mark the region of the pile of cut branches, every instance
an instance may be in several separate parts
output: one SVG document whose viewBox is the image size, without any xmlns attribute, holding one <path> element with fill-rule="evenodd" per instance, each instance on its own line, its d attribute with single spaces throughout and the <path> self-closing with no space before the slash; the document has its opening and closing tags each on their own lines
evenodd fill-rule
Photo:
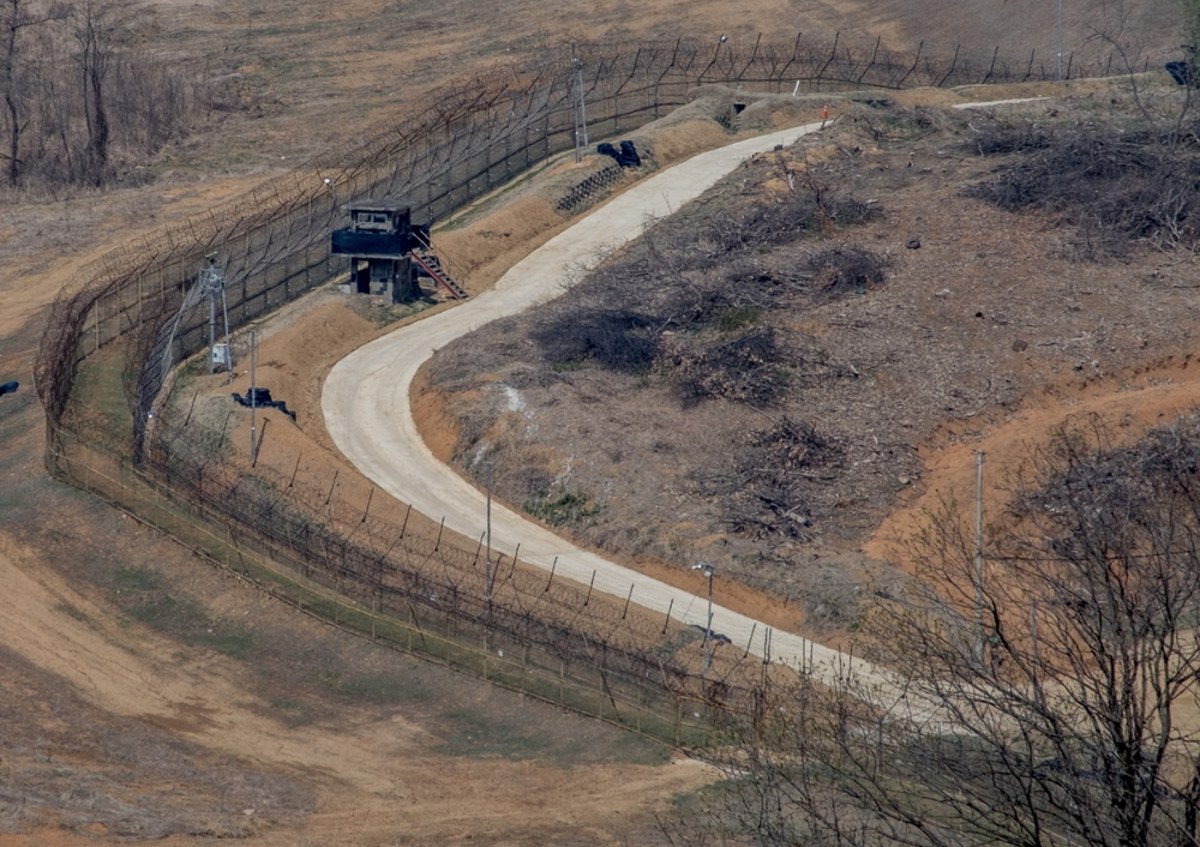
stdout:
<svg viewBox="0 0 1200 847">
<path fill-rule="evenodd" d="M 971 146 L 981 154 L 1009 154 L 1009 158 L 994 170 L 992 177 L 967 189 L 969 194 L 1011 211 L 1036 208 L 1053 214 L 1061 223 L 1074 227 L 1088 246 L 1085 256 L 1095 258 L 1125 255 L 1133 241 L 1144 240 L 1162 248 L 1198 249 L 1200 241 L 1200 124 L 1168 131 L 1125 131 L 1082 128 L 1050 130 L 1027 124 L 1019 126 L 991 126 L 979 131 Z"/>
<path fill-rule="evenodd" d="M 832 480 L 843 459 L 843 452 L 839 446 L 821 435 L 807 422 L 783 416 L 770 427 L 751 433 L 746 442 L 735 452 L 729 469 L 698 480 L 706 494 L 720 499 L 724 523 L 731 533 L 757 540 L 772 536 L 781 536 L 800 541 L 812 540 L 811 508 L 806 492 L 811 483 Z"/>
</svg>

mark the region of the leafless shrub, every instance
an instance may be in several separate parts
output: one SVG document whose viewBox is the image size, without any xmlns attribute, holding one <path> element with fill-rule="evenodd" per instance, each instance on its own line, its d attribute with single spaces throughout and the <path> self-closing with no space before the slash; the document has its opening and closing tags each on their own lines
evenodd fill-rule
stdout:
<svg viewBox="0 0 1200 847">
<path fill-rule="evenodd" d="M 842 196 L 834 199 L 827 207 L 828 219 L 832 223 L 840 225 L 855 225 L 864 223 L 874 220 L 882 215 L 883 211 L 880 205 L 876 203 L 868 203 L 849 196 Z"/>
<path fill-rule="evenodd" d="M 698 330 L 708 327 L 725 328 L 729 313 L 750 305 L 747 301 L 755 299 L 752 293 L 754 287 L 744 288 L 736 283 L 727 283 L 717 268 L 710 271 L 682 274 L 674 280 L 674 285 L 659 292 L 659 296 L 650 302 L 663 326 L 672 330 Z"/>
<path fill-rule="evenodd" d="M 935 131 L 956 128 L 964 120 L 956 113 L 922 107 L 907 108 L 896 106 L 887 97 L 873 102 L 867 102 L 849 114 L 849 120 L 858 125 L 875 140 L 890 142 L 916 141 L 930 135 Z"/>
<path fill-rule="evenodd" d="M 765 266 L 760 256 L 745 255 L 730 258 L 727 262 L 723 263 L 720 270 L 721 278 L 725 284 L 739 287 L 756 286 L 773 282 L 771 272 Z"/>
<path fill-rule="evenodd" d="M 533 338 L 552 367 L 569 368 L 589 363 L 624 373 L 645 373 L 658 356 L 659 334 L 651 317 L 632 310 L 618 307 L 608 308 L 584 308 L 569 315 L 559 314 L 549 320 L 542 320 L 533 331 Z"/>
<path fill-rule="evenodd" d="M 821 234 L 829 223 L 848 225 L 863 223 L 879 215 L 881 211 L 877 204 L 868 204 L 824 186 L 810 172 L 808 178 L 795 184 L 795 189 L 772 199 L 759 201 L 729 212 L 725 210 L 708 218 L 702 231 L 711 257 L 716 257 L 749 249 L 761 250 L 765 247 L 789 243 L 807 235 Z"/>
<path fill-rule="evenodd" d="M 497 487 L 506 492 L 514 501 L 523 503 L 531 498 L 542 497 L 554 489 L 555 483 L 554 475 L 548 472 L 545 468 L 528 461 L 508 462 L 501 461 L 496 483 Z M 483 463 L 478 463 L 473 470 L 477 484 L 484 488 L 487 484 L 486 471 Z"/>
<path fill-rule="evenodd" d="M 1137 444 L 1119 449 L 1097 450 L 1086 439 L 1082 431 L 1061 433 L 1052 446 L 1054 460 L 1061 470 L 1039 484 L 1026 486 L 1010 508 L 1017 518 L 1036 519 L 1042 515 L 1055 515 L 1059 530 L 1052 542 L 1058 554 L 1076 557 L 1083 555 L 1078 545 L 1095 536 L 1103 526 L 1123 526 L 1132 529 L 1151 526 L 1163 517 L 1164 492 L 1178 485 L 1189 486 L 1200 468 L 1200 415 L 1194 412 L 1173 425 L 1155 430 Z M 1103 434 L 1101 430 L 1094 430 L 1093 437 Z M 1079 503 L 1086 503 L 1088 508 L 1080 509 Z"/>
<path fill-rule="evenodd" d="M 805 233 L 818 230 L 821 211 L 816 197 L 808 193 L 792 192 L 777 200 L 758 202 L 744 206 L 729 213 L 724 210 L 709 217 L 705 224 L 704 233 L 712 255 L 719 256 L 753 247 L 757 248 L 788 242 Z"/>
<path fill-rule="evenodd" d="M 996 155 L 1046 149 L 1052 144 L 1052 136 L 1045 128 L 1031 122 L 1025 122 L 1016 126 L 995 121 L 989 121 L 978 127 L 973 127 L 974 133 L 969 145 L 980 155 Z"/>
</svg>

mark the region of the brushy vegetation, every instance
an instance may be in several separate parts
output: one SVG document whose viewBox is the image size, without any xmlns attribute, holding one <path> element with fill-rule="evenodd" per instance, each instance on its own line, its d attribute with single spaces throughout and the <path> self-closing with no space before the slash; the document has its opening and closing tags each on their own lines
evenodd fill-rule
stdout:
<svg viewBox="0 0 1200 847">
<path fill-rule="evenodd" d="M 1192 635 L 1200 613 L 1200 555 L 1198 551 L 1200 416 L 1194 412 L 1130 445 L 1099 417 L 1069 419 L 1048 442 L 1014 464 L 1006 481 L 1018 499 L 1016 518 L 990 530 L 985 565 L 977 571 L 972 521 L 953 503 L 931 513 L 909 548 L 915 579 L 895 584 L 859 619 L 885 665 L 906 685 L 887 685 L 871 674 L 847 673 L 845 685 L 826 687 L 805 674 L 779 689 L 764 688 L 762 719 L 734 724 L 716 757 L 729 779 L 704 794 L 702 808 L 687 807 L 687 827 L 723 844 L 731 831 L 756 844 L 923 845 L 927 846 L 1071 844 L 1098 847 L 1156 847 L 1200 843 L 1200 751 L 1194 721 L 1200 646 Z"/>
<path fill-rule="evenodd" d="M 882 215 L 882 208 L 833 189 L 826 169 L 767 156 L 752 166 L 750 178 L 780 186 L 753 198 L 737 196 L 714 212 L 712 206 L 689 209 L 653 227 L 639 242 L 537 313 L 525 335 L 541 353 L 540 384 L 568 378 L 579 369 L 600 368 L 670 388 L 683 407 L 709 402 L 729 402 L 778 416 L 795 390 L 858 374 L 833 363 L 819 341 L 796 329 L 795 312 L 836 299 L 860 296 L 887 283 L 888 258 L 839 238 L 836 245 L 826 236 Z M 808 491 L 841 460 L 841 450 L 804 421 L 785 415 L 765 431 L 747 431 L 745 438 L 694 478 L 705 495 L 720 500 L 725 530 L 746 538 L 811 539 L 814 535 Z M 575 512 L 575 502 L 528 488 L 525 510 L 553 525 L 591 521 L 591 514 Z"/>
<path fill-rule="evenodd" d="M 213 114 L 240 110 L 242 94 L 233 81 L 238 75 L 150 47 L 161 24 L 149 8 L 137 8 L 117 0 L 67 0 L 61 3 L 45 3 L 38 0 L 8 0 L 0 9 L 0 89 L 4 90 L 4 108 L 0 109 L 0 135 L 6 153 L 0 172 L 0 184 L 11 190 L 82 185 L 97 187 L 138 184 L 149 178 L 148 162 L 164 147 L 181 141 Z"/>
<path fill-rule="evenodd" d="M 885 283 L 887 259 L 859 246 L 821 248 L 816 238 L 835 225 L 860 223 L 881 214 L 878 206 L 838 194 L 811 178 L 791 180 L 791 190 L 779 196 L 740 204 L 719 214 L 686 214 L 656 227 L 634 248 L 594 273 L 590 279 L 542 311 L 530 335 L 550 370 L 559 372 L 594 366 L 632 375 L 652 375 L 677 388 L 682 403 L 692 403 L 716 397 L 761 408 L 777 403 L 806 362 L 824 358 L 799 354 L 800 340 L 771 323 L 774 311 L 803 302 L 863 293 Z M 793 252 L 775 249 L 813 240 L 798 262 Z"/>
<path fill-rule="evenodd" d="M 543 491 L 523 502 L 523 509 L 532 516 L 553 527 L 568 526 L 578 527 L 592 524 L 603 507 L 591 501 L 588 495 L 579 492 L 563 491 L 555 492 Z"/>
</svg>

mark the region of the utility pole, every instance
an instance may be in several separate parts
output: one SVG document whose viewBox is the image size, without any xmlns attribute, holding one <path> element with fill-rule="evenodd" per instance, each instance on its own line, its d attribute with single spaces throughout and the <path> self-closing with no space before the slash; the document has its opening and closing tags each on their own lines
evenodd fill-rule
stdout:
<svg viewBox="0 0 1200 847">
<path fill-rule="evenodd" d="M 714 569 L 711 564 L 701 561 L 692 566 L 692 570 L 701 570 L 707 578 L 707 622 L 704 639 L 705 651 L 705 672 L 711 670 L 713 659 L 713 643 L 712 634 L 713 612 L 713 585 Z"/>
<path fill-rule="evenodd" d="M 491 520 L 494 463 L 489 460 L 487 467 L 486 527 L 486 543 L 487 547 L 485 558 L 485 598 L 490 603 L 492 599 L 493 578 L 491 553 L 492 549 Z"/>
<path fill-rule="evenodd" d="M 256 404 L 257 394 L 255 385 L 256 377 L 256 361 L 257 339 L 256 330 L 252 328 L 249 332 L 250 346 L 250 386 L 248 391 L 251 411 L 250 434 L 250 458 L 252 466 L 256 461 L 256 451 L 257 447 L 256 440 Z"/>
<path fill-rule="evenodd" d="M 215 373 L 218 354 L 217 353 L 215 335 L 216 318 L 215 299 L 213 295 L 212 285 L 213 265 L 210 257 L 208 267 L 202 270 L 201 274 L 205 281 L 205 287 L 209 294 L 209 309 L 208 332 L 210 367 L 210 374 Z"/>
<path fill-rule="evenodd" d="M 1056 80 L 1060 82 L 1063 80 L 1063 0 L 1057 0 L 1056 57 Z"/>
<path fill-rule="evenodd" d="M 984 639 L 983 610 L 984 595 L 983 580 L 983 479 L 984 451 L 980 450 L 976 453 L 977 463 L 976 488 L 976 527 L 974 569 L 974 587 L 976 611 L 976 632 L 975 659 L 978 668 L 982 669 L 983 665 Z"/>
</svg>

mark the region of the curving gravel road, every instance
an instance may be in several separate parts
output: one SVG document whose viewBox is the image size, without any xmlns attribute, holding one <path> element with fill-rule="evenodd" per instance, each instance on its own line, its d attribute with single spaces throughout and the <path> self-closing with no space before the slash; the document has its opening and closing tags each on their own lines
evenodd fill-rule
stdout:
<svg viewBox="0 0 1200 847">
<path fill-rule="evenodd" d="M 558 296 L 569 275 L 596 265 L 607 253 L 641 234 L 644 221 L 666 216 L 691 201 L 752 155 L 821 129 L 818 122 L 745 140 L 697 155 L 635 185 L 554 238 L 513 267 L 490 290 L 462 304 L 402 328 L 361 348 L 338 363 L 326 379 L 321 404 L 328 432 L 344 455 L 379 486 L 436 520 L 445 515 L 446 526 L 474 539 L 483 531 L 486 496 L 434 457 L 417 430 L 409 402 L 410 385 L 418 369 L 438 348 L 491 320 L 514 314 Z M 632 601 L 663 616 L 671 605 L 673 619 L 705 626 L 708 599 L 645 576 L 575 546 L 495 502 L 492 509 L 493 549 L 512 551 L 519 541 L 521 562 L 548 570 L 557 557 L 556 574 L 587 585 L 595 572 L 595 589 L 625 599 L 633 585 Z M 846 680 L 850 666 L 849 656 L 794 634 L 776 631 L 770 633 L 770 660 L 804 667 L 829 685 Z M 763 656 L 769 627 L 747 616 L 714 604 L 712 627 L 743 650 L 753 637 L 750 653 Z M 853 663 L 854 678 L 900 693 L 904 686 L 895 676 L 856 658 Z"/>
</svg>

